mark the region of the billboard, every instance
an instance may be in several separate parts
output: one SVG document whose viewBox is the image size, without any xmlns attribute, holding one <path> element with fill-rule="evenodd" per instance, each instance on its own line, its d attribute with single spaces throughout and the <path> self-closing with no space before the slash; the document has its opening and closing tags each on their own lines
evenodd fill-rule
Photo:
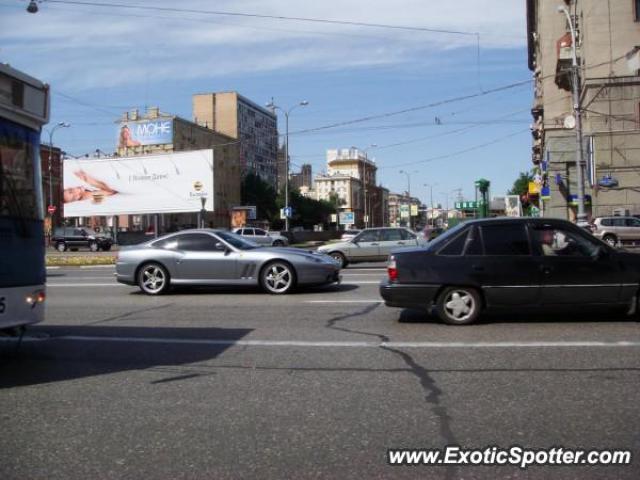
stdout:
<svg viewBox="0 0 640 480">
<path fill-rule="evenodd" d="M 173 118 L 157 118 L 159 119 L 136 121 L 129 121 L 121 123 L 118 132 L 118 148 L 123 148 L 147 145 L 169 144 L 173 143 Z"/>
<path fill-rule="evenodd" d="M 214 210 L 213 169 L 213 150 L 194 151 L 132 157 L 120 157 L 89 159 L 65 159 L 63 167 L 64 188 L 63 197 L 65 217 L 93 216 L 129 214 L 195 212 L 202 210 L 202 199 L 205 198 L 205 209 L 210 211 Z"/>
<path fill-rule="evenodd" d="M 355 223 L 355 216 L 354 212 L 340 212 L 339 215 L 339 223 L 343 225 L 350 225 Z"/>
</svg>

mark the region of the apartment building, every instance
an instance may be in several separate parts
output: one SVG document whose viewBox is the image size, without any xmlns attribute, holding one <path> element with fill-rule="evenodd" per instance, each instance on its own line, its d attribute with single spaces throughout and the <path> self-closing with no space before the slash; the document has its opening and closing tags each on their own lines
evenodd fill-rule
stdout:
<svg viewBox="0 0 640 480">
<path fill-rule="evenodd" d="M 265 181 L 277 189 L 277 167 L 278 145 L 277 116 L 271 111 L 260 106 L 236 92 L 199 93 L 192 96 L 193 108 L 193 121 L 197 124 L 237 140 L 239 140 L 240 164 L 243 176 L 252 173 L 261 177 Z"/>
<path fill-rule="evenodd" d="M 575 120 L 572 98 L 572 57 L 574 47 L 578 58 L 580 79 L 579 86 L 583 136 L 582 146 L 583 156 L 586 212 L 589 218 L 627 211 L 640 215 L 640 124 L 640 56 L 640 0 L 556 0 L 527 0 L 528 64 L 534 75 L 534 84 L 532 161 L 540 170 L 544 183 L 542 193 L 544 215 L 575 220 L 578 187 Z M 559 11 L 558 6 L 568 9 L 571 24 L 564 13 Z M 570 25 L 575 27 L 576 41 L 573 46 Z"/>
</svg>

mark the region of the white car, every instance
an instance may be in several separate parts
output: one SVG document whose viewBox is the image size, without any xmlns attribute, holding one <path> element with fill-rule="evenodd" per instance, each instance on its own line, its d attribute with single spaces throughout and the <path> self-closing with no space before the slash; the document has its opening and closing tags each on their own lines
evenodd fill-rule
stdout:
<svg viewBox="0 0 640 480">
<path fill-rule="evenodd" d="M 273 246 L 280 247 L 288 245 L 288 239 L 281 235 L 273 232 L 269 232 L 260 228 L 248 227 L 234 229 L 232 232 L 262 246 Z"/>
<path fill-rule="evenodd" d="M 341 240 L 343 241 L 347 241 L 351 240 L 360 233 L 361 230 L 353 229 L 349 230 L 344 230 L 341 236 Z"/>
</svg>

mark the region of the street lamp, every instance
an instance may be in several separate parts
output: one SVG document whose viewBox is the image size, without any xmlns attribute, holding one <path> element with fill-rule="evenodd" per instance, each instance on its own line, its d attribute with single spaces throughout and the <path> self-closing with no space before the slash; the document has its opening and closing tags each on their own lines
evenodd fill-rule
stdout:
<svg viewBox="0 0 640 480">
<path fill-rule="evenodd" d="M 53 136 L 56 130 L 60 128 L 66 128 L 70 127 L 70 124 L 66 122 L 60 122 L 55 125 L 49 130 L 45 129 L 48 133 L 49 137 L 48 154 L 48 164 L 49 186 L 49 203 L 48 207 L 53 205 L 53 193 L 52 170 L 52 158 Z M 53 219 L 53 214 L 51 214 L 51 218 Z M 51 226 L 53 227 L 53 221 Z"/>
<path fill-rule="evenodd" d="M 434 226 L 435 222 L 434 223 L 433 212 L 434 208 L 433 201 L 433 187 L 438 185 L 440 184 L 436 183 L 431 184 L 425 183 L 424 186 L 430 188 L 430 196 L 431 216 L 431 226 Z"/>
<path fill-rule="evenodd" d="M 577 213 L 576 224 L 582 225 L 587 224 L 584 200 L 585 194 L 585 189 L 583 173 L 583 160 L 582 137 L 580 94 L 580 87 L 579 68 L 577 58 L 576 31 L 571 16 L 567 7 L 560 4 L 557 8 L 558 12 L 565 15 L 570 29 L 572 44 L 572 83 L 573 105 L 575 120 L 576 144 L 576 161 L 578 186 L 577 205 Z"/>
<path fill-rule="evenodd" d="M 289 232 L 289 114 L 295 109 L 302 106 L 307 106 L 310 102 L 304 100 L 293 106 L 288 109 L 284 109 L 276 105 L 272 98 L 271 102 L 267 103 L 266 107 L 271 109 L 272 111 L 279 110 L 285 115 L 285 169 L 285 230 Z"/>
<path fill-rule="evenodd" d="M 365 228 L 369 228 L 369 215 L 367 202 L 368 190 L 367 173 L 368 152 L 371 148 L 375 148 L 379 145 L 375 144 L 371 144 L 366 148 L 363 151 L 365 155 L 365 166 L 363 170 L 364 199 L 364 212 Z"/>
<path fill-rule="evenodd" d="M 412 225 L 411 206 L 412 201 L 411 194 L 411 187 L 410 176 L 410 172 L 405 171 L 400 169 L 399 173 L 404 173 L 407 177 L 407 184 L 408 188 L 407 190 L 409 201 L 408 199 L 409 207 L 409 226 L 411 229 Z M 417 173 L 417 169 L 416 171 L 412 172 L 411 173 Z"/>
</svg>

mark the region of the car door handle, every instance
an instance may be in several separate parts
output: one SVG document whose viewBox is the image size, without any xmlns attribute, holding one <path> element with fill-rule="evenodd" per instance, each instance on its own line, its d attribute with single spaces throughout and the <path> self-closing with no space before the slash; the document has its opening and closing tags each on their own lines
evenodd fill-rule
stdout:
<svg viewBox="0 0 640 480">
<path fill-rule="evenodd" d="M 539 268 L 542 273 L 547 274 L 551 273 L 553 270 L 554 269 L 550 266 L 546 265 L 541 265 Z"/>
<path fill-rule="evenodd" d="M 405 245 L 405 242 L 404 241 L 400 241 L 399 240 L 398 245 Z"/>
<path fill-rule="evenodd" d="M 378 246 L 379 244 L 375 242 L 371 243 L 372 246 Z"/>
</svg>

